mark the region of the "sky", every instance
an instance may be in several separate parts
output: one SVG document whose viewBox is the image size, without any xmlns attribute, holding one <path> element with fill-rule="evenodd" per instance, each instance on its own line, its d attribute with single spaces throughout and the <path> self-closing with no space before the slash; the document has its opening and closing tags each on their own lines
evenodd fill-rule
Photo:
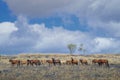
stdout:
<svg viewBox="0 0 120 80">
<path fill-rule="evenodd" d="M 69 48 L 68 50 L 67 45 L 72 43 L 77 45 L 77 48 L 74 54 L 82 54 L 82 51 L 77 51 L 81 44 L 83 44 L 83 48 L 86 50 L 86 54 L 105 53 L 120 53 L 120 5 L 120 0 L 58 0 L 60 1 L 52 0 L 0 0 L 0 53 L 3 54 L 7 54 L 12 55 L 10 54 L 31 53 L 69 53 Z"/>
</svg>

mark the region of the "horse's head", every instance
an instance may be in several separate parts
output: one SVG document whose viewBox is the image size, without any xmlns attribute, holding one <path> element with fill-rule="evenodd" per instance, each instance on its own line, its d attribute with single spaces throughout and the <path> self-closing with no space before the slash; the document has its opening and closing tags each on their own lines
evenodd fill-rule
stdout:
<svg viewBox="0 0 120 80">
<path fill-rule="evenodd" d="M 55 62 L 55 58 L 52 58 L 52 61 Z"/>
<path fill-rule="evenodd" d="M 55 58 L 52 58 L 52 60 L 55 60 Z"/>
<path fill-rule="evenodd" d="M 78 60 L 81 62 L 82 62 L 83 59 Z"/>
</svg>

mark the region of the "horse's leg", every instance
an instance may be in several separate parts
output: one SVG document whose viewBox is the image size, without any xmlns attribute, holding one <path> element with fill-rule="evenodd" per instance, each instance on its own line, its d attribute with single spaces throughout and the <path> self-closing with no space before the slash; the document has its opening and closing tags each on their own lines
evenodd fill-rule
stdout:
<svg viewBox="0 0 120 80">
<path fill-rule="evenodd" d="M 83 64 L 85 63 L 81 62 L 82 65 L 85 65 Z"/>
<path fill-rule="evenodd" d="M 37 68 L 38 64 L 38 63 L 36 62 L 35 64 Z"/>
<path fill-rule="evenodd" d="M 61 65 L 61 62 L 59 62 L 59 65 Z"/>
<path fill-rule="evenodd" d="M 108 62 L 107 61 L 106 66 L 109 68 L 110 67 Z"/>
<path fill-rule="evenodd" d="M 20 67 L 20 61 L 16 63 L 17 67 Z"/>
<path fill-rule="evenodd" d="M 29 66 L 29 63 L 27 63 L 27 66 Z"/>
<path fill-rule="evenodd" d="M 19 64 L 17 62 L 17 67 L 19 67 Z"/>
<path fill-rule="evenodd" d="M 38 62 L 39 67 L 41 64 L 41 62 Z"/>
<path fill-rule="evenodd" d="M 15 65 L 12 63 L 11 66 L 12 67 Z"/>
<path fill-rule="evenodd" d="M 31 66 L 33 66 L 33 63 L 31 63 Z"/>
<path fill-rule="evenodd" d="M 98 65 L 101 66 L 101 64 L 102 63 L 98 62 Z"/>
<path fill-rule="evenodd" d="M 88 65 L 88 62 L 86 62 L 86 65 Z"/>
<path fill-rule="evenodd" d="M 74 64 L 72 61 L 71 65 L 73 66 Z"/>
<path fill-rule="evenodd" d="M 56 65 L 55 61 L 54 63 L 53 63 L 55 67 Z"/>
<path fill-rule="evenodd" d="M 49 62 L 49 66 L 50 68 L 50 64 Z"/>
<path fill-rule="evenodd" d="M 75 64 L 78 65 L 78 63 Z"/>
</svg>

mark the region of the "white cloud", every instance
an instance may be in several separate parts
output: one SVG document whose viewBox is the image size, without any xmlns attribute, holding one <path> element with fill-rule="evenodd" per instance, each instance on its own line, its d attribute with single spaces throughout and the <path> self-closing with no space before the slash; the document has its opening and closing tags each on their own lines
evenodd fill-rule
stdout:
<svg viewBox="0 0 120 80">
<path fill-rule="evenodd" d="M 66 52 L 68 51 L 67 48 L 67 44 L 72 43 L 76 44 L 80 44 L 80 43 L 84 42 L 84 39 L 88 39 L 87 36 L 87 35 L 88 34 L 77 31 L 72 31 L 66 30 L 61 27 L 55 27 L 51 29 L 46 28 L 44 24 L 40 24 L 42 25 L 34 25 L 34 29 L 36 32 L 36 29 L 39 34 L 40 34 L 40 38 L 39 38 L 36 46 L 34 47 L 37 49 L 41 49 L 39 50 L 46 51 L 47 49 L 48 53 L 50 51 Z"/>
<path fill-rule="evenodd" d="M 91 32 L 86 33 L 81 31 L 70 31 L 65 29 L 61 26 L 55 26 L 52 28 L 47 28 L 44 23 L 42 24 L 29 24 L 26 18 L 22 16 L 19 16 L 17 21 L 13 23 L 9 22 L 6 22 L 0 23 L 0 46 L 8 50 L 5 51 L 16 52 L 22 52 L 20 51 L 27 52 L 68 52 L 66 45 L 69 43 L 73 43 L 78 44 L 83 43 L 89 52 L 120 52 L 119 48 L 120 46 L 120 19 L 120 4 L 119 6 L 120 1 L 118 0 L 58 0 L 60 1 L 52 0 L 53 1 L 45 0 L 3 0 L 5 1 L 12 12 L 18 16 L 19 15 L 24 15 L 28 17 L 46 17 L 51 16 L 55 14 L 60 15 L 62 15 L 63 19 L 66 21 L 65 19 L 66 14 L 74 15 L 78 17 L 79 17 L 80 23 L 83 21 L 86 24 L 91 28 Z M 98 33 L 107 35 L 109 37 L 102 37 L 96 36 Z M 72 23 L 72 21 L 68 20 L 67 19 L 67 24 Z"/>
<path fill-rule="evenodd" d="M 85 48 L 87 49 L 87 53 L 104 52 L 104 51 L 113 52 L 119 52 L 120 42 L 118 37 L 118 39 L 114 38 L 99 37 L 92 35 L 89 33 L 78 31 L 70 31 L 65 29 L 61 26 L 55 26 L 52 28 L 47 28 L 44 23 L 40 24 L 29 24 L 26 18 L 22 16 L 20 16 L 17 21 L 16 21 L 13 23 L 8 22 L 13 25 L 10 25 L 8 26 L 10 27 L 14 26 L 13 27 L 13 29 L 11 28 L 10 32 L 8 29 L 8 33 L 6 32 L 3 33 L 7 33 L 8 37 L 2 37 L 0 36 L 0 43 L 3 43 L 0 46 L 2 48 L 2 52 L 7 53 L 11 53 L 32 52 L 49 52 L 47 53 L 56 52 L 54 53 L 61 52 L 69 52 L 69 50 L 67 48 L 67 44 L 72 43 L 77 44 L 78 46 L 82 43 L 83 43 Z M 7 25 L 9 23 L 6 23 L 3 25 Z M 1 29 L 5 26 L 0 26 L 1 28 Z M 5 30 L 7 30 L 6 28 Z M 3 42 L 4 40 L 4 44 Z"/>
<path fill-rule="evenodd" d="M 6 42 L 9 38 L 11 33 L 14 31 L 18 30 L 17 29 L 14 24 L 15 23 L 7 22 L 3 22 L 1 23 L 0 24 L 0 45 L 6 43 Z"/>
<path fill-rule="evenodd" d="M 15 23 L 9 22 L 4 22 L 0 23 L 0 34 L 8 34 L 16 30 L 17 30 L 17 29 L 14 24 Z"/>
<path fill-rule="evenodd" d="M 113 48 L 114 45 L 115 47 L 115 40 L 111 38 L 102 38 L 98 37 L 94 39 L 96 46 L 95 44 L 96 51 L 108 50 L 109 48 Z"/>
</svg>

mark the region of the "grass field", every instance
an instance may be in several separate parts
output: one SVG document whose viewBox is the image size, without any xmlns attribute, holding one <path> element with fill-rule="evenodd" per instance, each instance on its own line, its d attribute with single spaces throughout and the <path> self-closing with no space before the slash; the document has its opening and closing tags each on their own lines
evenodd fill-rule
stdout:
<svg viewBox="0 0 120 80">
<path fill-rule="evenodd" d="M 2 56 L 2 58 L 0 62 L 0 80 L 120 80 L 120 54 L 101 54 L 87 55 L 83 56 L 77 55 L 68 55 L 62 54 L 64 55 L 56 54 L 58 55 L 50 54 L 52 55 L 35 54 L 27 55 L 29 54 L 19 54 L 21 55 L 13 56 Z M 11 67 L 11 66 L 8 60 L 12 58 L 15 59 L 25 60 L 28 59 L 40 59 L 38 60 L 45 59 L 51 59 L 53 57 L 57 58 L 55 59 L 67 60 L 71 58 L 72 57 L 78 59 L 87 59 L 89 64 L 90 65 L 80 65 L 82 64 L 76 65 L 64 65 L 58 66 L 60 65 L 54 66 L 53 65 L 49 66 L 48 64 L 41 65 L 36 67 L 30 66 L 26 66 L 26 65 L 19 67 L 15 67 L 17 66 Z M 110 66 L 110 68 L 106 68 L 105 66 L 100 67 L 97 65 L 93 65 L 91 62 L 92 59 L 102 59 L 100 58 L 104 59 L 108 59 Z"/>
</svg>

